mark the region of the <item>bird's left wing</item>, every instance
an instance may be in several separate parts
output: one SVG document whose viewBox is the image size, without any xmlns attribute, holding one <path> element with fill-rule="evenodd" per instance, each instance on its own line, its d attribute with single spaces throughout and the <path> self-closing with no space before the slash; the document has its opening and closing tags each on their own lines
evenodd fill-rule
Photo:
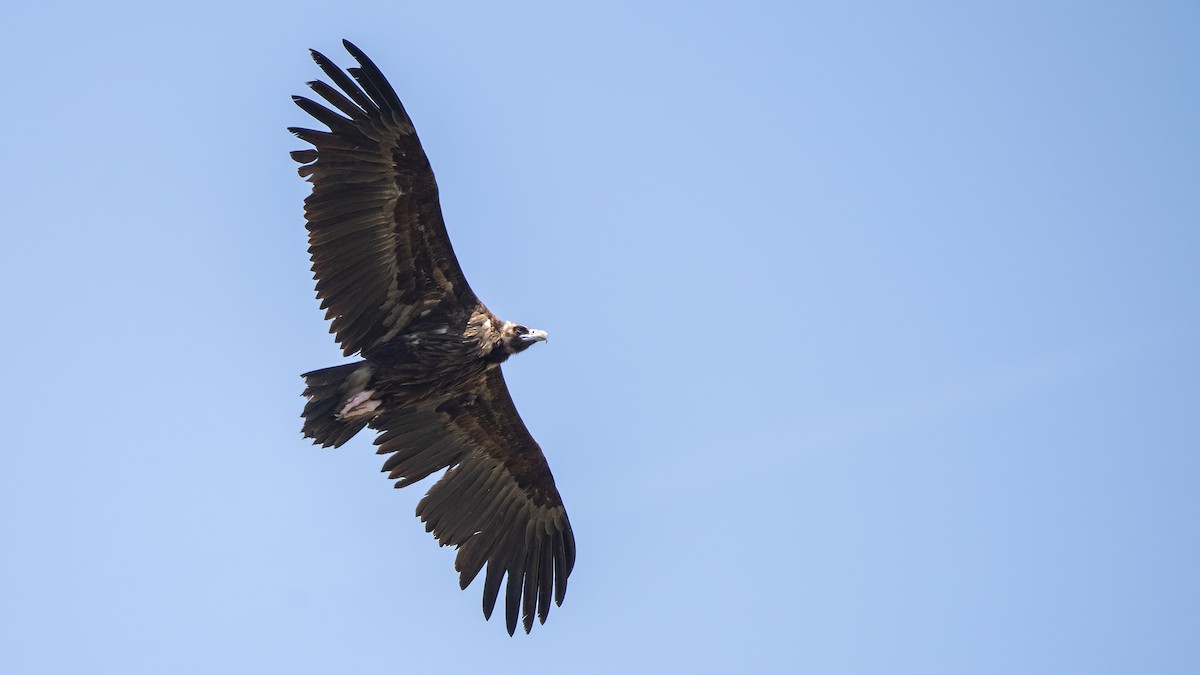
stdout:
<svg viewBox="0 0 1200 675">
<path fill-rule="evenodd" d="M 489 619 L 497 600 L 503 578 L 507 576 L 505 599 L 507 631 L 513 634 L 520 613 L 526 633 L 531 630 L 535 614 L 544 624 L 552 601 L 561 604 L 575 559 L 575 544 L 571 526 L 544 454 L 523 423 L 510 396 L 499 368 L 493 368 L 468 392 L 419 407 L 410 406 L 382 412 L 370 425 L 382 432 L 376 440 L 379 454 L 391 454 L 382 468 L 402 488 L 446 467 L 451 467 L 418 504 L 417 514 L 440 543 L 458 548 L 455 566 L 460 575 L 460 585 L 464 590 L 486 566 L 482 610 Z"/>
</svg>

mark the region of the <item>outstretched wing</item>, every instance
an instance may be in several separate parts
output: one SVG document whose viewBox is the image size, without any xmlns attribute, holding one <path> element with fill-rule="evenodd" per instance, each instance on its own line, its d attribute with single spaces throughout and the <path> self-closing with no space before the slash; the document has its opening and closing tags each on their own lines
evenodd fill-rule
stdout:
<svg viewBox="0 0 1200 675">
<path fill-rule="evenodd" d="M 510 396 L 499 368 L 492 368 L 470 392 L 421 407 L 385 411 L 370 424 L 383 431 L 376 440 L 379 454 L 391 454 L 382 468 L 402 488 L 446 467 L 451 467 L 418 504 L 417 514 L 440 543 L 458 548 L 455 566 L 460 575 L 460 587 L 465 589 L 486 565 L 483 595 L 483 615 L 490 618 L 506 575 L 505 599 L 507 630 L 512 635 L 520 612 L 526 633 L 531 630 L 535 613 L 544 624 L 553 598 L 560 606 L 575 559 L 575 544 L 571 526 L 545 457 L 523 423 Z"/>
<path fill-rule="evenodd" d="M 312 183 L 312 194 L 304 201 L 311 256 L 318 297 L 340 345 L 347 356 L 390 339 L 424 311 L 447 302 L 468 308 L 477 302 L 456 260 L 442 217 L 435 178 L 410 119 L 391 85 L 369 58 L 349 41 L 343 43 L 361 66 L 348 69 L 349 76 L 319 52 L 311 52 L 315 61 L 336 87 L 320 80 L 307 83 L 332 109 L 300 95 L 292 98 L 301 108 L 329 128 L 329 132 L 292 127 L 288 130 L 316 148 L 290 153 L 301 166 L 298 173 Z"/>
</svg>

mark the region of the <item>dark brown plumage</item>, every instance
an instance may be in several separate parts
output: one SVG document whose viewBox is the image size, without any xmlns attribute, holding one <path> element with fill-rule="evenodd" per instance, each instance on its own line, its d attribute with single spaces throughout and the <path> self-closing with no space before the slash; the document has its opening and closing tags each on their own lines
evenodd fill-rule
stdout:
<svg viewBox="0 0 1200 675">
<path fill-rule="evenodd" d="M 448 468 L 420 502 L 416 513 L 441 544 L 457 547 L 456 567 L 463 589 L 484 569 L 483 612 L 490 619 L 505 576 L 505 610 L 508 633 L 513 634 L 520 614 L 529 633 L 535 614 L 544 623 L 552 600 L 561 605 L 576 554 L 572 530 L 545 457 L 523 423 L 508 392 L 499 364 L 546 337 L 545 333 L 499 319 L 482 304 L 467 284 L 444 227 L 434 175 L 411 122 L 393 88 L 374 64 L 348 40 L 344 45 L 360 66 L 344 72 L 315 50 L 311 56 L 333 84 L 317 81 L 307 83 L 331 108 L 298 95 L 294 102 L 330 130 L 289 129 L 315 148 L 293 152 L 301 176 L 313 183 L 305 208 L 317 295 L 344 354 L 362 354 L 363 361 L 305 373 L 304 435 L 322 446 L 340 446 L 366 426 L 378 431 L 378 453 L 390 455 L 382 467 L 400 488 Z"/>
</svg>

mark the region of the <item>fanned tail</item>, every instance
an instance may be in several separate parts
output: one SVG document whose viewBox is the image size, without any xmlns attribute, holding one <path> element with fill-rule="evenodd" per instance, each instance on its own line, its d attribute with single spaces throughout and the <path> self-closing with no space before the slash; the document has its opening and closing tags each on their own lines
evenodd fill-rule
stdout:
<svg viewBox="0 0 1200 675">
<path fill-rule="evenodd" d="M 369 386 L 373 368 L 364 361 L 311 371 L 302 375 L 306 384 L 304 395 L 308 400 L 302 415 L 304 419 L 303 435 L 324 447 L 339 447 L 364 428 L 373 417 L 370 396 Z"/>
</svg>

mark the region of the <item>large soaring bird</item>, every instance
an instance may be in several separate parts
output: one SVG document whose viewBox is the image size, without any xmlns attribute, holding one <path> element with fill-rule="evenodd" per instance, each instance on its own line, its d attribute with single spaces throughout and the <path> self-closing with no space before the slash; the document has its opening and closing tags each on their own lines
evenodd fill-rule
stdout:
<svg viewBox="0 0 1200 675">
<path fill-rule="evenodd" d="M 288 129 L 315 148 L 292 152 L 302 176 L 313 185 L 304 207 L 316 289 L 337 340 L 346 355 L 361 354 L 361 361 L 306 373 L 303 434 L 323 446 L 340 446 L 366 426 L 378 431 L 378 453 L 390 455 L 382 467 L 400 488 L 448 468 L 418 504 L 416 513 L 440 544 L 457 547 L 455 566 L 464 590 L 484 568 L 483 613 L 490 619 L 504 579 L 507 631 L 513 634 L 520 613 L 525 631 L 530 632 L 535 614 L 544 623 L 552 600 L 561 605 L 575 558 L 575 544 L 568 518 L 544 455 L 520 417 L 506 387 L 499 364 L 546 338 L 546 332 L 498 318 L 474 295 L 456 259 L 442 217 L 435 178 L 410 119 L 392 86 L 363 52 L 346 40 L 343 44 L 360 65 L 344 71 L 315 50 L 311 56 L 332 83 L 317 81 L 307 83 L 331 108 L 299 95 L 293 101 L 330 130 Z"/>
</svg>

